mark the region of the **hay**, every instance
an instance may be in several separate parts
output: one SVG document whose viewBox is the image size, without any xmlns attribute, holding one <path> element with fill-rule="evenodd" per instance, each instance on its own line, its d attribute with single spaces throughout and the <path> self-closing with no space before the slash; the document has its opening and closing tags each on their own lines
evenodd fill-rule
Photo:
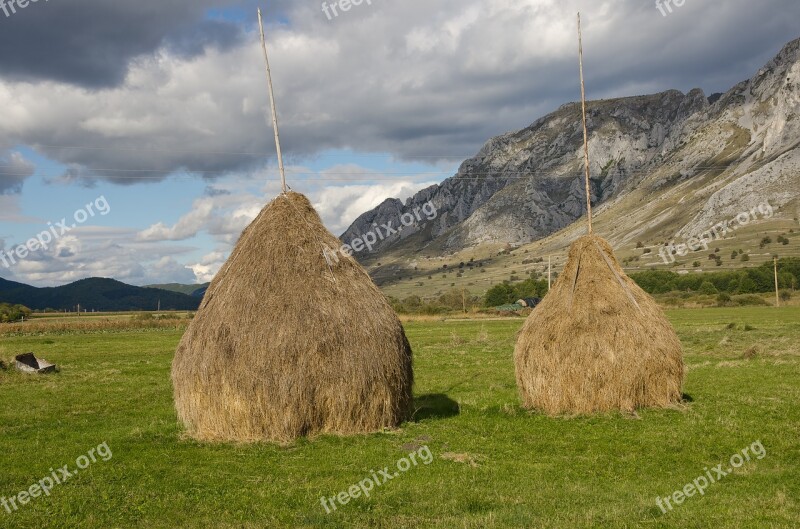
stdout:
<svg viewBox="0 0 800 529">
<path fill-rule="evenodd" d="M 409 417 L 411 408 L 412 354 L 402 326 L 388 302 L 356 260 L 339 255 L 339 263 L 332 259 L 330 265 L 323 255 L 323 245 L 337 249 L 342 243 L 326 230 L 309 201 L 299 193 L 287 193 L 269 204 L 243 233 L 229 259 L 210 286 L 199 309 L 177 349 L 172 370 L 176 411 L 192 438 L 214 441 L 271 441 L 285 443 L 306 435 L 370 433 L 397 426 Z"/>
<path fill-rule="evenodd" d="M 684 370 L 681 344 L 672 327 L 656 303 L 623 272 L 607 242 L 594 234 L 578 239 L 571 247 L 567 264 L 551 291 L 528 318 L 519 334 L 515 350 L 516 376 L 523 406 L 550 414 L 587 414 L 614 410 L 631 411 L 643 407 L 667 407 L 681 401 Z"/>
</svg>

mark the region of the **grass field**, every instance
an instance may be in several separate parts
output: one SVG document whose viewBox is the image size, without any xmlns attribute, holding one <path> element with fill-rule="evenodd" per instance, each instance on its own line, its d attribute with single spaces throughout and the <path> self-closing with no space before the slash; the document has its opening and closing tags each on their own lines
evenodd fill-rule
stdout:
<svg viewBox="0 0 800 529">
<path fill-rule="evenodd" d="M 685 390 L 689 401 L 680 409 L 580 418 L 552 418 L 526 412 L 518 406 L 512 359 L 514 340 L 523 320 L 445 321 L 410 321 L 405 324 L 415 355 L 417 415 L 399 430 L 354 438 L 325 437 L 287 447 L 268 445 L 203 445 L 184 438 L 173 413 L 169 372 L 172 356 L 182 331 L 177 327 L 114 330 L 105 325 L 71 332 L 58 325 L 0 338 L 0 360 L 28 350 L 62 366 L 60 375 L 30 376 L 0 370 L 0 499 L 16 496 L 61 466 L 76 469 L 76 459 L 105 442 L 113 457 L 101 458 L 44 495 L 9 513 L 0 505 L 0 528 L 367 528 L 693 527 L 799 527 L 800 519 L 800 307 L 685 310 L 667 312 L 683 342 L 689 369 Z M 665 513 L 655 504 L 656 497 L 667 497 L 759 440 L 767 452 Z M 395 469 L 399 459 L 427 446 L 434 458 L 427 464 L 421 463 L 329 514 L 320 503 L 385 468 Z"/>
</svg>

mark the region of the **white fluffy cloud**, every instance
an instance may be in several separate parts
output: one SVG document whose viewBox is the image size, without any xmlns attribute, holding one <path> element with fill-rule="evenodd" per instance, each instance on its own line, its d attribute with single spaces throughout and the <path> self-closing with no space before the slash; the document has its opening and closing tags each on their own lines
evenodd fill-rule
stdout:
<svg viewBox="0 0 800 529">
<path fill-rule="evenodd" d="M 133 284 L 141 285 L 165 282 L 193 283 L 197 278 L 191 269 L 180 262 L 193 248 L 171 245 L 157 244 L 146 242 L 135 242 L 133 230 L 86 226 L 76 228 L 54 242 L 46 249 L 39 249 L 22 259 L 16 259 L 9 267 L 1 266 L 2 276 L 8 279 L 43 286 L 53 286 L 90 277 L 108 277 Z M 7 240 L 4 245 L 6 250 L 12 250 L 18 243 L 11 246 Z"/>
</svg>

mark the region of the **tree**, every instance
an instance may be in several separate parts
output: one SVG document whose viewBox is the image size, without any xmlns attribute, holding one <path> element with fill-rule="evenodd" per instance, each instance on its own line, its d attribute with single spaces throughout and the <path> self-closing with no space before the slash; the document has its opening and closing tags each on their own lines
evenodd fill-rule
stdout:
<svg viewBox="0 0 800 529">
<path fill-rule="evenodd" d="M 700 287 L 700 292 L 703 294 L 712 295 L 718 293 L 718 289 L 714 286 L 714 284 L 709 281 L 703 281 Z"/>
<path fill-rule="evenodd" d="M 0 306 L 0 323 L 14 322 L 30 318 L 32 310 L 22 305 L 13 305 L 2 303 Z"/>
<path fill-rule="evenodd" d="M 494 286 L 488 290 L 484 298 L 484 305 L 487 307 L 491 307 L 503 305 L 515 302 L 516 300 L 516 293 L 514 288 L 506 282 Z"/>
</svg>

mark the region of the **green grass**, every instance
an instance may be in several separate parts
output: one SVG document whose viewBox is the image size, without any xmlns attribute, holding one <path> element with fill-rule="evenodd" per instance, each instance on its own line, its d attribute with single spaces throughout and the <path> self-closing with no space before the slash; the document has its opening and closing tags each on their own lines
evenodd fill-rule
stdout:
<svg viewBox="0 0 800 529">
<path fill-rule="evenodd" d="M 28 350 L 61 365 L 62 373 L 47 377 L 0 372 L 0 497 L 14 496 L 51 472 L 106 441 L 114 454 L 109 462 L 98 461 L 64 484 L 9 515 L 0 506 L 0 527 L 184 528 L 356 528 L 707 527 L 798 527 L 800 518 L 800 309 L 743 308 L 669 311 L 684 344 L 689 371 L 685 391 L 693 400 L 682 410 L 646 410 L 633 417 L 616 414 L 585 418 L 551 418 L 526 412 L 518 406 L 512 360 L 514 340 L 523 320 L 423 322 L 405 324 L 415 355 L 417 419 L 394 432 L 350 438 L 326 437 L 286 447 L 267 445 L 205 445 L 183 438 L 172 409 L 169 367 L 181 332 L 170 330 L 17 336 L 0 340 L 0 359 Z M 414 468 L 329 515 L 320 504 L 320 496 L 332 496 L 397 461 L 421 444 L 430 447 L 434 461 Z M 759 439 L 768 452 L 664 515 L 655 504 L 656 496 L 666 497 Z M 756 346 L 756 358 L 743 359 L 744 352 Z"/>
</svg>

